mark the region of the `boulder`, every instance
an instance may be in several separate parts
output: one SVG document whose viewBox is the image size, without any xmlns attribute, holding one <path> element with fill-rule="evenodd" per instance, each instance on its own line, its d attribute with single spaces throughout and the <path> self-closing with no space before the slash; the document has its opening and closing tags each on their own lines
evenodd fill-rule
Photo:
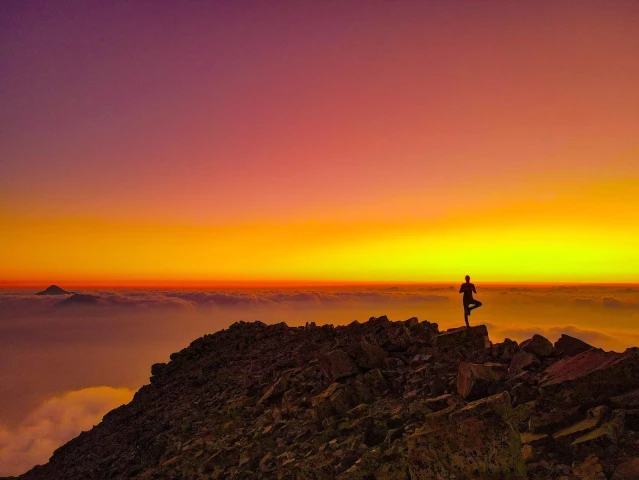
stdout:
<svg viewBox="0 0 639 480">
<path fill-rule="evenodd" d="M 520 437 L 512 423 L 512 411 L 509 393 L 503 393 L 470 403 L 455 411 L 454 407 L 426 416 L 426 425 L 408 438 L 408 458 L 411 480 L 441 479 L 506 480 L 522 480 L 526 478 L 525 467 L 521 452 Z"/>
<path fill-rule="evenodd" d="M 431 323 L 427 321 L 423 321 L 414 325 L 407 325 L 410 330 L 412 336 L 422 339 L 430 343 L 434 337 L 440 333 L 437 323 Z"/>
<path fill-rule="evenodd" d="M 639 429 L 639 409 L 624 409 L 625 417 L 625 427 L 631 430 L 638 431 Z"/>
<path fill-rule="evenodd" d="M 422 401 L 422 405 L 432 411 L 438 411 L 447 408 L 453 404 L 454 400 L 452 395 L 449 394 L 445 394 L 440 396 L 426 399 Z"/>
<path fill-rule="evenodd" d="M 325 354 L 320 357 L 320 368 L 322 372 L 328 379 L 332 381 L 357 374 L 359 370 L 357 366 L 344 350 L 340 349 L 336 349 Z"/>
<path fill-rule="evenodd" d="M 402 323 L 406 326 L 406 327 L 410 329 L 418 325 L 419 323 L 419 321 L 417 317 L 412 317 Z"/>
<path fill-rule="evenodd" d="M 547 339 L 541 335 L 535 334 L 532 338 L 522 342 L 520 346 L 523 351 L 533 354 L 540 358 L 543 358 L 549 356 L 553 353 L 553 344 Z"/>
<path fill-rule="evenodd" d="M 475 350 L 485 350 L 491 347 L 486 326 L 484 325 L 469 327 L 465 327 L 450 329 L 434 337 L 434 346 L 444 349 L 452 347 L 463 347 Z"/>
<path fill-rule="evenodd" d="M 584 458 L 592 454 L 610 451 L 610 447 L 616 447 L 619 441 L 624 434 L 624 416 L 623 412 L 617 412 L 612 420 L 580 436 L 573 441 L 570 446 L 573 458 Z"/>
<path fill-rule="evenodd" d="M 282 375 L 266 392 L 258 401 L 258 406 L 269 401 L 277 398 L 283 395 L 286 390 L 288 386 L 288 379 L 286 375 Z"/>
<path fill-rule="evenodd" d="M 161 376 L 165 373 L 168 366 L 166 363 L 156 363 L 151 366 L 151 375 L 150 381 L 153 383 Z"/>
<path fill-rule="evenodd" d="M 382 348 L 364 341 L 363 341 L 357 345 L 354 350 L 354 355 L 356 364 L 361 367 L 370 369 L 377 368 L 383 368 L 385 360 L 389 354 Z"/>
<path fill-rule="evenodd" d="M 520 436 L 520 438 L 522 445 L 530 445 L 533 447 L 537 447 L 546 445 L 550 443 L 552 439 L 549 435 L 541 433 L 524 432 Z"/>
<path fill-rule="evenodd" d="M 634 457 L 622 463 L 616 467 L 612 476 L 611 480 L 634 480 L 639 479 L 639 457 Z"/>
<path fill-rule="evenodd" d="M 545 376 L 540 384 L 545 391 L 560 394 L 565 403 L 582 403 L 587 399 L 615 396 L 639 387 L 639 351 L 630 348 L 625 353 L 608 352 L 598 349 L 591 349 L 575 356 L 562 359 L 556 362 L 545 370 Z"/>
<path fill-rule="evenodd" d="M 546 412 L 542 411 L 537 411 L 531 414 L 528 421 L 528 431 L 536 433 L 552 433 L 577 421 L 582 417 L 577 409 L 569 409 L 556 407 L 551 410 Z"/>
<path fill-rule="evenodd" d="M 409 365 L 414 368 L 421 366 L 424 364 L 429 362 L 433 357 L 432 355 L 418 354 L 417 354 L 410 360 Z"/>
<path fill-rule="evenodd" d="M 563 333 L 554 345 L 554 354 L 558 356 L 574 356 L 594 348 L 594 347 L 578 339 Z"/>
<path fill-rule="evenodd" d="M 534 367 L 540 365 L 540 361 L 534 354 L 524 351 L 520 351 L 515 353 L 511 361 L 510 365 L 508 369 L 508 373 L 512 375 L 516 374 L 524 370 L 529 367 Z"/>
<path fill-rule="evenodd" d="M 575 462 L 572 471 L 574 478 L 581 480 L 607 480 L 607 477 L 597 456 L 589 456 L 582 462 Z"/>
<path fill-rule="evenodd" d="M 362 381 L 363 385 L 369 389 L 372 394 L 377 395 L 383 393 L 388 387 L 387 381 L 382 373 L 379 369 L 373 369 L 366 373 L 363 377 Z"/>
<path fill-rule="evenodd" d="M 461 362 L 459 366 L 456 382 L 457 391 L 462 398 L 469 400 L 475 400 L 497 392 L 498 385 L 506 376 L 505 366 L 502 364 L 491 363 L 483 364 L 474 364 L 465 362 Z"/>
<path fill-rule="evenodd" d="M 639 389 L 635 389 L 617 396 L 610 397 L 610 402 L 614 407 L 630 409 L 635 409 L 639 408 Z"/>
<path fill-rule="evenodd" d="M 520 349 L 518 343 L 508 338 L 507 338 L 501 343 L 493 344 L 491 351 L 493 357 L 505 361 L 510 361 L 513 357 Z"/>
<path fill-rule="evenodd" d="M 604 406 L 589 410 L 587 417 L 586 418 L 574 424 L 556 431 L 552 436 L 556 445 L 568 447 L 576 439 L 597 427 L 602 423 L 608 413 L 608 409 Z"/>
<path fill-rule="evenodd" d="M 343 385 L 337 382 L 334 382 L 325 390 L 320 394 L 311 399 L 311 404 L 314 408 L 316 417 L 321 421 L 329 417 L 335 413 L 332 400 L 336 394 L 343 388 Z"/>
<path fill-rule="evenodd" d="M 535 459 L 535 452 L 531 444 L 523 444 L 521 450 L 521 452 L 522 458 L 525 463 L 529 463 Z"/>
<path fill-rule="evenodd" d="M 269 452 L 260 460 L 259 464 L 259 468 L 261 472 L 265 473 L 274 472 L 277 468 L 277 461 L 275 455 L 271 452 Z"/>
</svg>

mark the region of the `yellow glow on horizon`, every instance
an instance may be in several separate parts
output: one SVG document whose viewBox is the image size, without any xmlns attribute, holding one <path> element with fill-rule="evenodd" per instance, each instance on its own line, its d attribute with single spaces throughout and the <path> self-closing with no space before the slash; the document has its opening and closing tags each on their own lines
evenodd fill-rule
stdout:
<svg viewBox="0 0 639 480">
<path fill-rule="evenodd" d="M 386 281 L 431 282 L 454 279 L 469 273 L 485 281 L 543 282 L 548 281 L 613 282 L 636 281 L 635 275 L 639 268 L 639 251 L 636 247 L 639 230 L 637 215 L 639 182 L 626 180 L 596 184 L 554 195 L 542 200 L 522 200 L 502 206 L 458 208 L 433 218 L 361 220 L 256 222 L 241 224 L 199 225 L 155 224 L 78 219 L 23 219 L 0 216 L 2 280 L 6 282 L 101 282 L 119 284 L 142 282 L 314 282 L 382 282 Z"/>
</svg>

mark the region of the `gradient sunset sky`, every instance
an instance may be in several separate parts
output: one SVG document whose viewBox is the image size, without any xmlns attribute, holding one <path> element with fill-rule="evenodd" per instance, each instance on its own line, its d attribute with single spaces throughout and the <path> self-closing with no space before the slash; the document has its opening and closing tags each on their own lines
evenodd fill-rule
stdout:
<svg viewBox="0 0 639 480">
<path fill-rule="evenodd" d="M 639 1 L 467 2 L 244 2 L 87 2 L 3 1 L 0 10 L 0 279 L 8 284 L 134 284 L 232 282 L 418 282 L 460 280 L 469 272 L 477 281 L 560 282 L 637 282 L 639 256 Z"/>
</svg>

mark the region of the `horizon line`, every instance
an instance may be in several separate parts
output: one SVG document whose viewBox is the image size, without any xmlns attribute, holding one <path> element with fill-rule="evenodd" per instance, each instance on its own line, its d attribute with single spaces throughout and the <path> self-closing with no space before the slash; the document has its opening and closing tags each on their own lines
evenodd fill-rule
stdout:
<svg viewBox="0 0 639 480">
<path fill-rule="evenodd" d="M 197 289 L 214 288 L 218 289 L 257 288 L 300 288 L 323 287 L 408 287 L 431 286 L 454 286 L 463 282 L 463 278 L 454 280 L 406 281 L 293 281 L 274 280 L 270 281 L 82 281 L 56 282 L 26 281 L 22 282 L 0 281 L 0 289 L 21 288 L 46 288 L 51 285 L 56 285 L 64 289 L 71 288 L 130 288 L 151 289 L 162 288 L 175 289 L 179 288 L 188 289 Z M 498 286 L 520 286 L 539 287 L 562 286 L 639 286 L 639 282 L 589 281 L 516 281 L 500 280 L 498 281 L 480 281 L 477 285 Z"/>
</svg>

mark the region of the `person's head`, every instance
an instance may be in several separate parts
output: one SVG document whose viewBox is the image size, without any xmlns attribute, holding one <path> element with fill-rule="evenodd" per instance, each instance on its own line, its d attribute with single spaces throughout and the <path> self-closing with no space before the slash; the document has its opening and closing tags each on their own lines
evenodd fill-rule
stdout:
<svg viewBox="0 0 639 480">
<path fill-rule="evenodd" d="M 469 282 L 470 281 L 470 277 L 471 276 L 467 275 L 465 277 L 466 282 Z"/>
</svg>

